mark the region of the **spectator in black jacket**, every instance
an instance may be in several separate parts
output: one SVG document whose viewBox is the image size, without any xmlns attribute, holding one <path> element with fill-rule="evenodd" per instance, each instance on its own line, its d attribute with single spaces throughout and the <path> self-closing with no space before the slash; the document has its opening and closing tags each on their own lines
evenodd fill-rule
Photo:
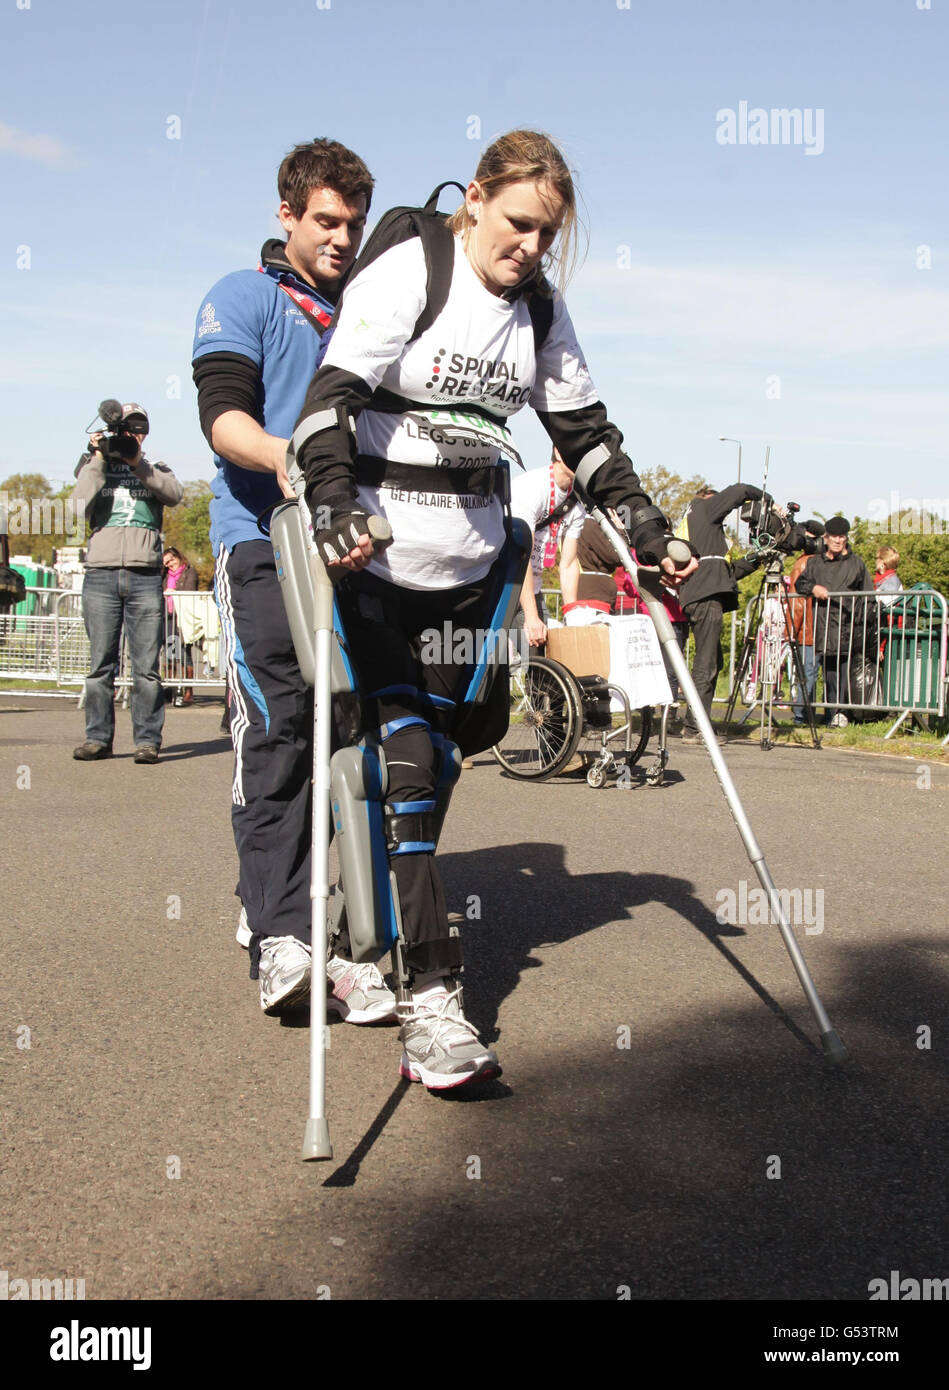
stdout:
<svg viewBox="0 0 949 1390">
<path fill-rule="evenodd" d="M 850 704 L 850 663 L 852 652 L 873 651 L 876 640 L 876 603 L 868 599 L 829 598 L 829 594 L 849 590 L 855 593 L 873 593 L 873 584 L 865 563 L 848 549 L 849 520 L 835 515 L 826 524 L 822 551 L 810 557 L 796 583 L 797 593 L 814 598 L 814 640 L 824 673 L 825 722 L 842 728 L 850 722 L 839 706 Z"/>
<path fill-rule="evenodd" d="M 695 648 L 692 677 L 706 712 L 710 717 L 717 679 L 722 666 L 721 635 L 724 613 L 735 610 L 738 604 L 737 585 L 725 558 L 729 548 L 722 526 L 729 514 L 746 501 L 759 499 L 763 496 L 761 488 L 751 484 L 737 483 L 720 491 L 707 488 L 693 499 L 686 513 L 688 539 L 698 552 L 699 564 L 696 573 L 682 584 L 679 597 L 694 636 Z M 696 742 L 700 737 L 693 713 L 690 707 L 683 723 L 682 737 L 687 742 Z"/>
</svg>

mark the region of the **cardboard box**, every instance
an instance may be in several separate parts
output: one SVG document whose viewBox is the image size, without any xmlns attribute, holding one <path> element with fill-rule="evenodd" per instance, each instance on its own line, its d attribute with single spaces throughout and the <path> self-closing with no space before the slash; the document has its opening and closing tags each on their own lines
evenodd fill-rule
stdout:
<svg viewBox="0 0 949 1390">
<path fill-rule="evenodd" d="M 585 627 L 548 629 L 546 652 L 549 657 L 564 666 L 576 676 L 598 675 L 609 680 L 610 664 L 610 644 L 608 631 L 604 623 Z"/>
</svg>

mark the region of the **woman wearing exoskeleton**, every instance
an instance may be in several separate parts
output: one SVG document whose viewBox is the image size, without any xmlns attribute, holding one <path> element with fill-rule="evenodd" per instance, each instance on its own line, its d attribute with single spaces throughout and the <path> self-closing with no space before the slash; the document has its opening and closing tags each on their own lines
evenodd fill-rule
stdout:
<svg viewBox="0 0 949 1390">
<path fill-rule="evenodd" d="M 464 1015 L 460 987 L 461 941 L 450 933 L 430 818 L 460 698 L 463 669 L 449 659 L 422 662 L 419 642 L 424 631 L 483 627 L 490 572 L 505 542 L 504 509 L 497 480 L 501 452 L 494 440 L 514 412 L 530 404 L 571 470 L 582 464 L 587 493 L 599 506 L 620 509 L 640 558 L 661 565 L 676 584 L 696 565 L 677 570 L 666 552 L 671 537 L 665 519 L 647 498 L 594 387 L 561 292 L 577 241 L 576 195 L 569 169 L 558 147 L 544 134 L 519 129 L 499 138 L 484 152 L 458 211 L 447 222 L 453 238 L 450 290 L 431 327 L 412 336 L 427 301 L 427 258 L 419 236 L 395 245 L 357 272 L 348 286 L 323 364 L 310 385 L 295 442 L 297 460 L 306 475 L 306 501 L 321 523 L 313 535 L 337 580 L 337 597 L 364 703 L 365 726 L 379 738 L 388 772 L 386 803 L 388 851 L 399 894 L 405 948 L 396 951 L 402 1075 L 437 1090 L 500 1074 L 498 1059 Z M 553 298 L 548 327 L 538 347 L 529 304 L 534 292 Z M 438 428 L 450 411 L 479 426 L 475 447 Z M 383 516 L 391 526 L 393 541 L 382 553 L 373 552 L 368 517 Z M 557 267 L 561 289 L 553 289 L 540 278 Z"/>
</svg>

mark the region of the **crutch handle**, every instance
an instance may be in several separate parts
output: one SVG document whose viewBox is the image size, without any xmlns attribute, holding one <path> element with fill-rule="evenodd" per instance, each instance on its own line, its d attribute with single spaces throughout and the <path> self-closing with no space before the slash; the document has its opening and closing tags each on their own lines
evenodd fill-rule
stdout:
<svg viewBox="0 0 949 1390">
<path fill-rule="evenodd" d="M 378 554 L 385 550 L 392 542 L 393 538 L 391 526 L 384 517 L 373 515 L 368 517 L 367 529 L 373 544 L 373 551 Z"/>
<path fill-rule="evenodd" d="M 674 539 L 667 544 L 667 557 L 672 560 L 677 569 L 684 568 L 688 565 L 692 557 L 692 550 L 686 542 L 680 539 Z"/>
</svg>

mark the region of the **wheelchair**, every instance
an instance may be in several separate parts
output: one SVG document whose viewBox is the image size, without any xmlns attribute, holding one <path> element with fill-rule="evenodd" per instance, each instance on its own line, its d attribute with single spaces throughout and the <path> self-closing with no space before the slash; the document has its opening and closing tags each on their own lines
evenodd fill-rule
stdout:
<svg viewBox="0 0 949 1390">
<path fill-rule="evenodd" d="M 562 772 L 579 752 L 587 766 L 586 781 L 592 788 L 604 787 L 608 775 L 634 765 L 645 752 L 653 730 L 652 707 L 632 709 L 625 691 L 600 676 L 576 676 L 560 663 L 548 657 L 531 655 L 529 663 L 521 663 L 511 669 L 511 711 L 509 728 L 503 740 L 491 750 L 506 774 L 521 780 L 544 781 Z M 663 708 L 658 756 L 645 772 L 647 785 L 661 785 L 668 758 L 665 733 L 669 706 Z M 620 711 L 612 711 L 613 701 L 620 705 Z"/>
</svg>

